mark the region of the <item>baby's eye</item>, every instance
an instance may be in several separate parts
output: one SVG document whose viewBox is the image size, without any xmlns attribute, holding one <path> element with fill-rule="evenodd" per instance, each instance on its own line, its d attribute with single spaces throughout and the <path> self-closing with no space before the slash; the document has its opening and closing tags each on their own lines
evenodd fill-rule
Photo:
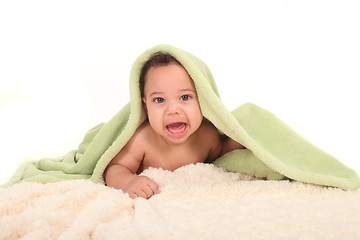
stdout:
<svg viewBox="0 0 360 240">
<path fill-rule="evenodd" d="M 185 101 L 187 101 L 191 99 L 191 96 L 189 95 L 184 95 L 180 97 L 180 100 Z"/>
<path fill-rule="evenodd" d="M 156 97 L 158 98 L 154 98 L 153 101 L 156 103 L 161 103 L 165 102 L 165 99 L 164 99 L 160 97 Z"/>
</svg>

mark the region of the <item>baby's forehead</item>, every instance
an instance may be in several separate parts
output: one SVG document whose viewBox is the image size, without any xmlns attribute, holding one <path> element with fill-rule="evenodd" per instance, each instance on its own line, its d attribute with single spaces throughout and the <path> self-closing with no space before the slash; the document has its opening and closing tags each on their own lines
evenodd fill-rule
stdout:
<svg viewBox="0 0 360 240">
<path fill-rule="evenodd" d="M 178 64 L 172 64 L 174 65 L 159 66 L 151 68 L 146 78 L 145 89 L 148 95 L 154 92 L 177 92 L 175 91 L 181 92 L 190 91 L 196 93 L 196 89 L 193 80 L 184 67 Z"/>
</svg>

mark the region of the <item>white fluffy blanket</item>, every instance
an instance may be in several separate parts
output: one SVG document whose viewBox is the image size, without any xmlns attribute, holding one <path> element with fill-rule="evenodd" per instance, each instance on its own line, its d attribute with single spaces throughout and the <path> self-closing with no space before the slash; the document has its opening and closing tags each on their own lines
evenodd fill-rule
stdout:
<svg viewBox="0 0 360 240">
<path fill-rule="evenodd" d="M 174 172 L 157 169 L 149 169 L 143 173 L 158 182 L 162 192 L 148 200 L 140 199 L 133 200 L 121 191 L 109 188 L 101 184 L 95 184 L 89 181 L 77 180 L 46 184 L 28 183 L 19 184 L 6 189 L 0 189 L 0 239 L 62 239 L 66 240 L 97 239 L 187 239 L 307 239 L 360 239 L 360 191 L 348 192 L 339 189 L 329 188 L 296 182 L 282 181 L 264 181 L 244 175 L 226 172 L 214 166 L 205 164 L 184 166 Z"/>
</svg>

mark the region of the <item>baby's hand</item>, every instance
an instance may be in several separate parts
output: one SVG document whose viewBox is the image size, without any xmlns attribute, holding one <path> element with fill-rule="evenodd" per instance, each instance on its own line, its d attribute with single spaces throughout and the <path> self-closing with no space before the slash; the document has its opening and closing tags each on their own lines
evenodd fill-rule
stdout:
<svg viewBox="0 0 360 240">
<path fill-rule="evenodd" d="M 159 186 L 156 182 L 149 178 L 145 176 L 140 176 L 134 175 L 130 181 L 124 186 L 123 191 L 129 194 L 129 196 L 133 199 L 140 197 L 147 199 L 148 199 L 155 194 L 159 193 Z"/>
</svg>

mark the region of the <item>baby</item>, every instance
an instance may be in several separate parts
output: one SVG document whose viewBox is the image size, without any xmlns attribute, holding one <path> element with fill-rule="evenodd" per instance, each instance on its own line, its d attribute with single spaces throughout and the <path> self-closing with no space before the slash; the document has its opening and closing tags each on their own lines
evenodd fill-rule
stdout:
<svg viewBox="0 0 360 240">
<path fill-rule="evenodd" d="M 160 191 L 157 183 L 148 177 L 136 175 L 148 168 L 153 167 L 172 171 L 184 165 L 206 162 L 212 162 L 223 154 L 237 148 L 244 148 L 240 144 L 228 138 L 222 141 L 215 127 L 203 117 L 198 100 L 196 91 L 193 81 L 183 66 L 169 54 L 155 53 L 143 66 L 140 78 L 140 87 L 143 105 L 148 118 L 136 131 L 128 142 L 112 160 L 105 171 L 105 180 L 107 185 L 124 191 L 132 198 L 142 197 L 147 199 Z"/>
</svg>

